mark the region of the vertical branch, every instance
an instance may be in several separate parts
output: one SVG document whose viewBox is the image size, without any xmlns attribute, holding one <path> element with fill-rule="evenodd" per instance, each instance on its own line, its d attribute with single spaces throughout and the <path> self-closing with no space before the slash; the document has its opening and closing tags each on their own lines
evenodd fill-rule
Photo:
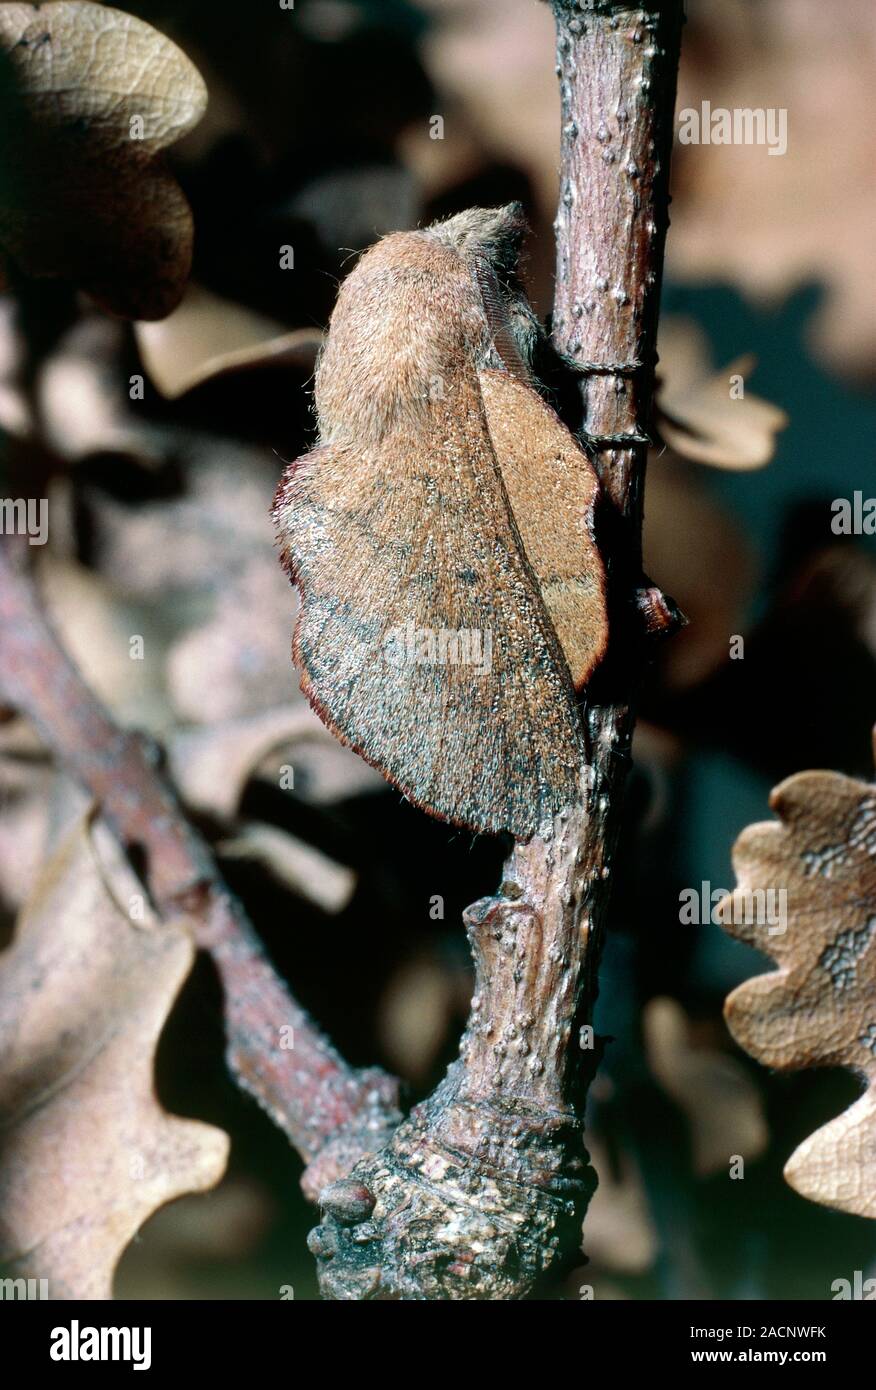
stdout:
<svg viewBox="0 0 876 1390">
<path fill-rule="evenodd" d="M 678 617 L 657 589 L 644 587 L 641 571 L 642 506 L 656 350 L 656 332 L 669 206 L 668 182 L 683 7 L 681 0 L 632 5 L 611 0 L 553 0 L 557 29 L 557 68 L 561 97 L 561 185 L 556 223 L 557 273 L 552 335 L 559 350 L 579 367 L 584 438 L 589 441 L 603 489 L 600 530 L 609 583 L 611 638 L 607 656 L 591 687 L 585 711 L 591 749 L 581 813 L 559 837 L 577 848 L 546 854 L 537 842 L 517 848 L 508 866 L 510 879 L 534 883 L 547 913 L 564 903 L 566 923 L 556 928 L 582 967 L 575 1023 L 591 1017 L 597 986 L 596 975 L 611 885 L 634 722 L 633 699 L 647 631 L 671 629 Z M 581 1069 L 571 1066 L 563 1091 L 581 1105 Z"/>
<path fill-rule="evenodd" d="M 553 330 L 556 346 L 581 367 L 585 431 L 593 439 L 597 466 L 607 499 L 625 525 L 628 549 L 638 556 L 646 445 L 642 436 L 650 414 L 657 319 L 668 216 L 668 180 L 682 11 L 681 0 L 663 0 L 639 6 L 600 0 L 553 0 L 557 26 L 557 53 L 562 115 L 560 203 L 556 220 L 557 275 Z"/>
<path fill-rule="evenodd" d="M 514 1299 L 525 1297 L 557 1256 L 573 1249 L 592 1186 L 581 1139 L 583 1108 L 593 1056 L 579 1047 L 580 1027 L 593 1014 L 598 960 L 612 878 L 633 725 L 633 694 L 648 631 L 669 629 L 678 618 L 659 591 L 642 583 L 641 567 L 642 496 L 655 351 L 656 320 L 667 218 L 669 157 L 682 12 L 681 0 L 660 0 L 637 7 L 602 0 L 555 0 L 563 122 L 555 342 L 579 368 L 584 422 L 604 490 L 599 536 L 609 576 L 611 645 L 583 709 L 591 745 L 577 803 L 557 818 L 549 835 L 515 845 L 498 894 L 475 904 L 464 914 L 476 966 L 475 995 L 459 1058 L 440 1087 L 398 1130 L 387 1148 L 321 1196 L 324 1221 L 311 1238 L 324 1293 L 333 1298 Z"/>
</svg>

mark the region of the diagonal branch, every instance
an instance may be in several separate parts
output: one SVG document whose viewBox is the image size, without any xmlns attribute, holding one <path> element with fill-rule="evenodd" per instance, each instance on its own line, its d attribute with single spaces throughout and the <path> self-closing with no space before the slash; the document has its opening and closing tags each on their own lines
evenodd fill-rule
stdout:
<svg viewBox="0 0 876 1390">
<path fill-rule="evenodd" d="M 309 1165 L 301 1182 L 310 1198 L 365 1154 L 383 1144 L 399 1120 L 396 1081 L 379 1070 L 354 1071 L 347 1065 L 294 999 L 271 965 L 241 905 L 225 886 L 204 840 L 189 823 L 159 769 L 157 749 L 141 736 L 119 729 L 84 682 L 48 622 L 29 573 L 16 560 L 12 541 L 0 540 L 0 697 L 31 720 L 66 770 L 90 793 L 111 830 L 142 867 L 143 881 L 162 917 L 188 916 L 199 948 L 210 952 L 223 986 L 228 1066 L 239 1084 L 256 1098 Z M 293 1049 L 282 1047 L 290 1027 Z"/>
</svg>

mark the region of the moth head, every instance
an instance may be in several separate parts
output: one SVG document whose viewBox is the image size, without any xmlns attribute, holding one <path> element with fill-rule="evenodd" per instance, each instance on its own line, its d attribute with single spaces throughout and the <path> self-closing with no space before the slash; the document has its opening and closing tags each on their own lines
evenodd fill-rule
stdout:
<svg viewBox="0 0 876 1390">
<path fill-rule="evenodd" d="M 519 279 L 521 250 L 527 227 L 521 203 L 515 202 L 499 208 L 473 208 L 430 227 L 428 233 L 455 251 L 467 266 L 475 282 L 489 329 L 490 341 L 482 365 L 499 366 L 531 385 L 537 385 L 532 368 L 546 338 Z"/>
<path fill-rule="evenodd" d="M 521 202 L 514 202 L 498 208 L 473 208 L 434 224 L 428 229 L 433 236 L 449 245 L 465 259 L 484 258 L 504 285 L 516 279 L 522 246 L 527 227 Z"/>
</svg>

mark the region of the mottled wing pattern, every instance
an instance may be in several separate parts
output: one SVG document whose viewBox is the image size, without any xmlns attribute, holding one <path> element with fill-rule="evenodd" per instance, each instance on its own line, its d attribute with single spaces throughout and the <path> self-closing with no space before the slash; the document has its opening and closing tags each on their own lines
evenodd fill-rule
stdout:
<svg viewBox="0 0 876 1390">
<path fill-rule="evenodd" d="M 526 556 L 533 570 L 576 689 L 584 686 L 604 653 L 608 638 L 604 569 L 594 538 L 594 508 L 599 485 L 591 462 L 552 409 L 528 385 L 502 371 L 489 368 L 478 373 L 490 436 Z"/>
<path fill-rule="evenodd" d="M 577 797 L 585 737 L 566 662 L 519 539 L 498 466 L 475 369 L 466 363 L 416 422 L 403 419 L 367 450 L 350 443 L 321 446 L 289 469 L 279 491 L 275 512 L 287 566 L 302 590 L 302 605 L 294 640 L 294 658 L 303 671 L 302 687 L 329 727 L 392 780 L 411 800 L 452 822 L 487 832 L 507 830 L 524 839 Z M 565 581 L 565 571 L 550 569 L 550 586 Z M 511 484 L 519 487 L 517 451 Z M 560 591 L 548 589 L 556 609 Z"/>
</svg>

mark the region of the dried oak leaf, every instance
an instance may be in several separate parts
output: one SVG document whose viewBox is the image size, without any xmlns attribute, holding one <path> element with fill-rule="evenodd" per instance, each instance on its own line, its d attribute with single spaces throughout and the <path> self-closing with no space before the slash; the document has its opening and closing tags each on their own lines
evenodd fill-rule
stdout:
<svg viewBox="0 0 876 1390">
<path fill-rule="evenodd" d="M 559 95 L 550 60 L 556 42 L 550 8 L 518 0 L 506 0 L 500 7 L 491 0 L 421 0 L 432 20 L 423 37 L 423 62 L 443 101 L 438 109 L 454 113 L 447 123 L 447 135 L 454 140 L 457 112 L 495 162 L 501 160 L 526 171 L 544 208 L 553 210 L 556 201 L 557 179 L 554 151 L 559 113 Z"/>
<path fill-rule="evenodd" d="M 695 1044 L 690 1021 L 680 1003 L 668 997 L 650 999 L 643 1012 L 642 1023 L 647 1058 L 650 1071 L 667 1095 L 685 1112 L 690 1126 L 693 1170 L 697 1177 L 705 1177 L 726 1170 L 735 1154 L 754 1161 L 767 1147 L 768 1131 L 759 1092 L 738 1060 L 714 1047 Z"/>
<path fill-rule="evenodd" d="M 26 355 L 26 342 L 19 322 L 15 304 L 10 296 L 0 300 L 0 430 L 11 436 L 26 439 L 33 435 L 34 427 L 32 409 L 24 386 L 23 377 Z"/>
<path fill-rule="evenodd" d="M 599 1183 L 587 1209 L 583 1240 L 586 1254 L 596 1270 L 626 1275 L 643 1275 L 652 1267 L 658 1255 L 659 1239 L 642 1176 L 634 1154 L 624 1149 L 614 1152 L 605 1141 L 588 1126 L 587 1147 L 591 1163 L 598 1175 Z"/>
<path fill-rule="evenodd" d="M 357 880 L 355 872 L 304 841 L 271 824 L 255 821 L 247 821 L 240 825 L 233 836 L 218 842 L 216 852 L 224 858 L 257 864 L 281 885 L 329 914 L 338 914 L 347 907 L 355 891 Z"/>
<path fill-rule="evenodd" d="M 224 721 L 274 709 L 288 699 L 291 692 L 288 655 L 289 603 L 288 585 L 272 553 L 265 547 L 245 561 L 236 575 L 229 566 L 215 582 L 213 611 L 199 623 L 190 627 L 171 645 L 167 659 L 167 684 L 175 708 L 182 718 L 200 722 Z"/>
<path fill-rule="evenodd" d="M 300 698 L 280 707 L 232 719 L 175 730 L 168 739 L 168 757 L 173 780 L 188 808 L 229 821 L 234 819 L 248 779 L 257 776 L 277 787 L 285 784 L 284 769 L 291 764 L 295 794 L 312 804 L 322 804 L 384 788 L 383 778 L 349 750 L 341 747 L 310 708 Z"/>
<path fill-rule="evenodd" d="M 781 821 L 748 826 L 733 848 L 738 888 L 719 906 L 724 926 L 731 935 L 767 951 L 780 968 L 744 983 L 730 994 L 724 1007 L 729 1028 L 740 1045 L 763 1064 L 784 1071 L 816 1066 L 846 1066 L 866 1082 L 866 1091 L 847 1111 L 803 1141 L 785 1166 L 785 1179 L 800 1195 L 833 1208 L 876 1218 L 876 787 L 835 773 L 815 771 L 794 775 L 775 788 L 769 802 Z M 769 936 L 750 921 L 759 900 L 748 895 L 767 889 L 787 890 L 787 931 Z"/>
<path fill-rule="evenodd" d="M 227 1136 L 217 1128 L 166 1114 L 154 1094 L 152 1071 L 156 1042 L 194 957 L 192 941 L 179 924 L 137 926 L 127 915 L 128 890 L 139 885 L 129 872 L 127 882 L 98 855 L 95 838 L 81 821 L 69 833 L 45 868 L 19 924 L 16 939 L 0 959 L 0 1100 L 4 1137 L 0 1167 L 0 1262 L 15 1276 L 48 1278 L 50 1298 L 110 1298 L 114 1267 L 128 1242 L 156 1208 L 185 1192 L 206 1190 L 223 1176 L 228 1148 Z"/>
<path fill-rule="evenodd" d="M 758 469 L 767 464 L 775 453 L 776 435 L 789 424 L 786 412 L 748 390 L 748 380 L 757 362 L 752 354 L 741 356 L 717 371 L 711 367 L 707 342 L 695 323 L 687 318 L 670 318 L 661 323 L 659 383 L 657 398 L 658 426 L 661 437 L 679 456 L 714 467 L 743 471 Z M 744 395 L 738 395 L 734 378 L 740 378 Z"/>
<path fill-rule="evenodd" d="M 729 634 L 743 634 L 746 614 L 756 587 L 757 563 L 751 544 L 743 529 L 707 491 L 697 469 L 668 453 L 649 472 L 649 499 L 644 528 L 644 553 L 647 572 L 659 574 L 667 592 L 671 593 L 689 620 L 689 626 L 663 647 L 659 670 L 661 682 L 671 690 L 688 688 L 703 680 L 727 659 Z"/>
<path fill-rule="evenodd" d="M 61 458 L 76 462 L 97 457 L 126 460 L 135 466 L 155 470 L 173 456 L 175 440 L 171 429 L 143 418 L 143 411 L 132 404 L 131 385 L 123 366 L 127 326 L 96 311 L 80 316 L 41 362 L 36 379 L 38 417 L 45 442 Z"/>
<path fill-rule="evenodd" d="M 312 372 L 323 336 L 319 329 L 301 328 L 287 332 L 283 326 L 243 306 L 214 295 L 202 287 L 190 284 L 180 304 L 170 316 L 158 323 L 136 323 L 134 330 L 141 360 L 157 390 L 167 399 L 176 399 L 217 376 L 269 366 L 282 367 L 308 375 Z"/>
<path fill-rule="evenodd" d="M 39 6 L 19 3 L 0 4 L 0 110 L 8 132 L 0 158 L 0 289 L 10 265 L 32 277 L 60 277 L 81 286 L 105 309 L 126 317 L 151 320 L 168 314 L 179 300 L 191 266 L 192 218 L 188 203 L 162 158 L 162 151 L 196 125 L 206 108 L 207 91 L 197 69 L 174 44 L 139 19 L 100 4 L 60 1 Z"/>
<path fill-rule="evenodd" d="M 28 896 L 42 860 L 51 816 L 51 797 L 56 776 L 31 725 L 14 718 L 0 723 L 0 917 L 8 920 L 2 923 L 2 941 L 7 941 L 6 928 Z"/>
</svg>

